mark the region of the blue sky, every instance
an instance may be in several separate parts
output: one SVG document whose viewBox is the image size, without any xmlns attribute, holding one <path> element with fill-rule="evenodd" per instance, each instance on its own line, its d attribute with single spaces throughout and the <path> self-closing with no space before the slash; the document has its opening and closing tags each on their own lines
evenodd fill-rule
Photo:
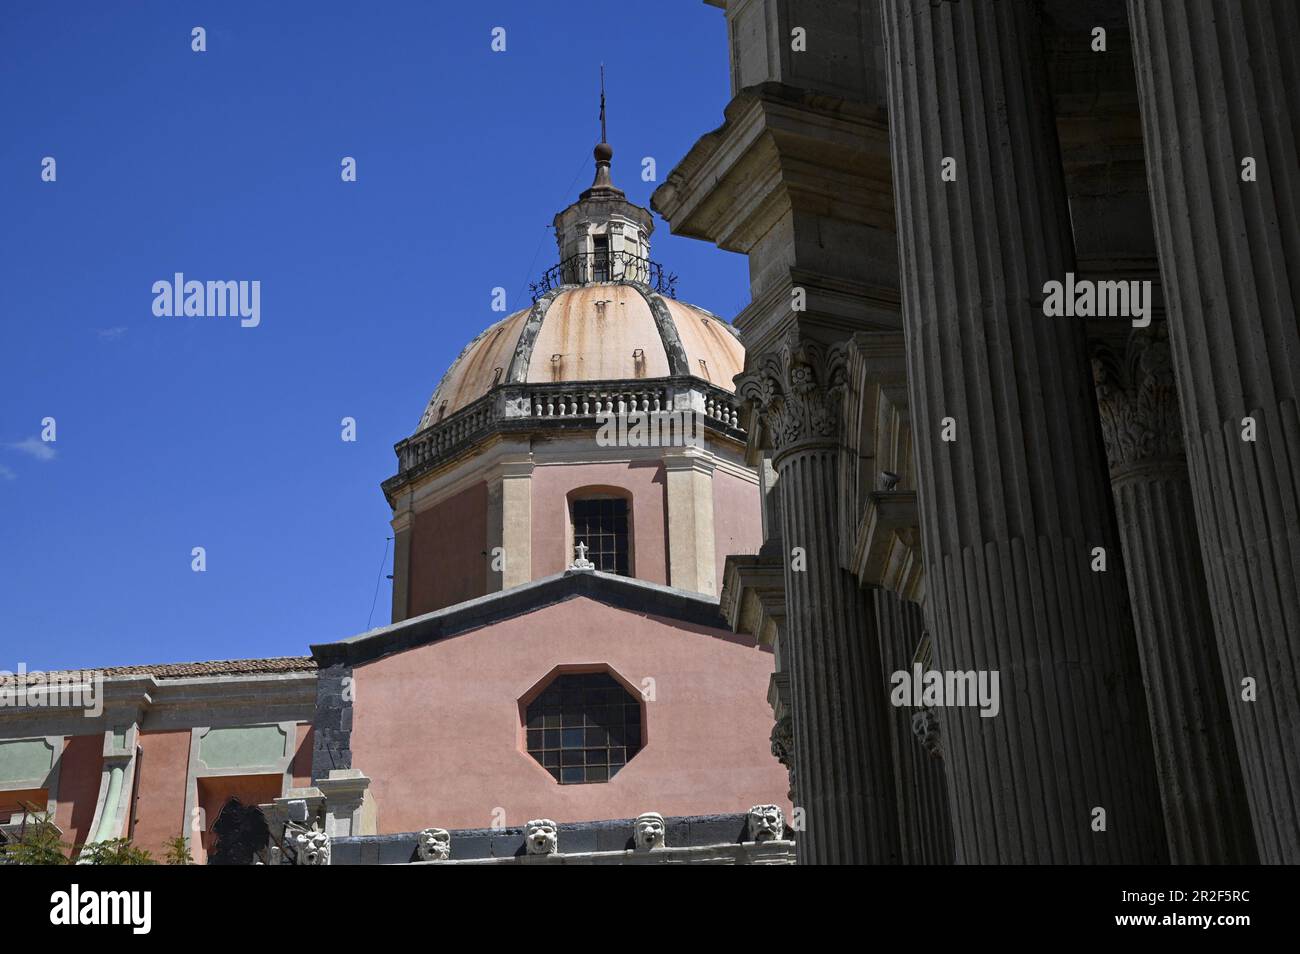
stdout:
<svg viewBox="0 0 1300 954">
<path fill-rule="evenodd" d="M 528 303 L 527 284 L 556 259 L 550 218 L 591 182 L 599 62 L 606 61 L 614 180 L 642 205 L 656 184 L 640 181 L 640 157 L 654 156 L 661 180 L 700 134 L 720 124 L 728 90 L 724 17 L 698 0 L 536 3 L 349 2 L 75 3 L 9 0 L 0 37 L 0 479 L 0 669 L 69 667 L 295 654 L 366 628 L 390 527 L 379 483 L 396 469 L 392 444 L 410 433 L 440 375 L 473 335 L 492 322 L 491 289 L 506 287 L 511 311 Z M 669 233 L 659 219 L 652 254 L 680 276 L 680 296 L 731 318 L 747 300 L 745 259 Z M 194 279 L 261 281 L 261 324 L 248 329 L 231 319 L 154 317 L 152 284 L 179 271 Z M 390 582 L 381 578 L 373 625 L 388 622 Z M 357 158 L 358 182 L 339 180 L 343 156 Z M 191 51 L 192 27 L 207 28 L 207 53 Z M 357 442 L 340 440 L 342 417 L 357 419 Z M 194 546 L 206 548 L 207 572 L 190 570 Z M 56 420 L 57 442 L 38 441 L 46 416 Z M 495 26 L 506 28 L 506 53 L 489 49 Z M 40 181 L 45 156 L 57 161 L 57 182 Z"/>
</svg>

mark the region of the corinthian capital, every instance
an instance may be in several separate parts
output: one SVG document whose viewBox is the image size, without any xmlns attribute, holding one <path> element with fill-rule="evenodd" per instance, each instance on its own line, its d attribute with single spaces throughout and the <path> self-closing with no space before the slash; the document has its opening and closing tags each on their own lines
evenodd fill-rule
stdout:
<svg viewBox="0 0 1300 954">
<path fill-rule="evenodd" d="M 1111 476 L 1115 478 L 1140 465 L 1182 458 L 1185 454 L 1177 392 L 1166 331 L 1162 325 L 1146 330 L 1132 332 L 1121 349 L 1102 344 L 1094 347 L 1092 357 L 1093 376 Z"/>
<path fill-rule="evenodd" d="M 762 423 L 776 457 L 801 447 L 837 443 L 840 438 L 841 404 L 846 377 L 846 350 L 843 342 L 828 346 L 791 333 L 777 350 L 764 353 L 754 360 L 750 370 L 736 378 L 738 396 L 752 404 Z"/>
</svg>

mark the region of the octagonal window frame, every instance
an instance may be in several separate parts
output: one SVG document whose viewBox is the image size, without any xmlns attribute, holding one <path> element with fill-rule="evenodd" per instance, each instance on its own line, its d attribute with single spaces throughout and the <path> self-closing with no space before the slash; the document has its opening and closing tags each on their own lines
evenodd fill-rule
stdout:
<svg viewBox="0 0 1300 954">
<path fill-rule="evenodd" d="M 613 784 L 624 776 L 624 771 L 649 745 L 648 711 L 645 698 L 639 689 L 612 666 L 606 663 L 557 665 L 533 684 L 518 700 L 518 750 L 525 759 L 555 785 Z M 585 778 L 585 755 L 583 764 L 584 776 L 582 780 L 563 781 L 563 764 L 549 767 L 530 750 L 528 710 L 560 677 L 591 674 L 607 676 L 629 695 L 629 700 L 636 703 L 639 720 L 640 742 L 635 751 L 625 755 L 624 761 L 604 778 Z M 587 750 L 576 746 L 565 749 L 561 735 L 557 752 Z M 546 732 L 547 726 L 533 727 Z M 563 725 L 551 729 L 563 731 Z M 583 729 L 598 728 L 584 725 Z M 573 769 L 580 766 L 568 765 Z M 630 745 L 621 748 L 628 749 Z"/>
</svg>

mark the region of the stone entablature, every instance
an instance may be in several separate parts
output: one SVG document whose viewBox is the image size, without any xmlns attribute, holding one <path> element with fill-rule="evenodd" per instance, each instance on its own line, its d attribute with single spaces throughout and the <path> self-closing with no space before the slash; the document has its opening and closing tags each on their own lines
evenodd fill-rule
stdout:
<svg viewBox="0 0 1300 954">
<path fill-rule="evenodd" d="M 794 842 L 784 828 L 778 837 L 761 837 L 756 841 L 752 834 L 751 814 L 667 817 L 657 812 L 644 812 L 636 818 L 556 824 L 544 819 L 505 829 L 448 830 L 436 828 L 401 834 L 334 838 L 332 865 L 513 864 L 746 864 L 751 863 L 794 864 Z M 534 853 L 526 843 L 530 832 L 543 823 L 550 826 L 549 850 Z M 767 828 L 766 835 L 776 834 L 775 828 Z M 778 807 L 774 817 L 784 816 Z"/>
<path fill-rule="evenodd" d="M 879 106 L 774 82 L 765 82 L 739 90 L 726 108 L 724 125 L 703 137 L 668 175 L 650 199 L 653 208 L 672 224 L 673 233 L 715 242 L 721 248 L 749 255 L 751 302 L 733 321 L 749 353 L 756 355 L 776 348 L 791 328 L 819 327 L 827 337 L 842 337 L 864 328 L 898 328 L 898 301 L 893 198 L 890 186 L 888 129 Z M 792 294 L 799 288 L 805 298 L 805 311 L 792 310 Z M 802 238 L 805 230 L 818 238 Z"/>
<path fill-rule="evenodd" d="M 739 403 L 733 394 L 695 378 L 686 376 L 660 379 L 518 384 L 498 387 L 455 414 L 395 444 L 399 472 L 381 485 L 391 504 L 398 489 L 446 463 L 494 434 L 599 428 L 600 415 L 639 413 L 664 414 L 679 412 L 700 415 L 706 432 L 743 442 L 745 438 L 740 419 Z"/>
<path fill-rule="evenodd" d="M 102 712 L 87 716 L 78 703 L 58 703 L 27 707 L 7 707 L 0 711 L 0 740 L 55 736 L 78 736 L 110 732 L 116 727 L 133 724 L 147 732 L 225 725 L 260 725 L 310 721 L 316 698 L 316 666 L 307 658 L 298 672 L 161 678 L 146 672 L 106 676 L 96 697 L 102 705 Z M 87 668 L 86 673 L 103 672 Z M 93 683 L 81 683 L 93 689 Z"/>
<path fill-rule="evenodd" d="M 749 843 L 683 847 L 666 847 L 652 851 L 634 850 L 564 854 L 528 854 L 509 857 L 421 862 L 414 862 L 414 867 L 431 864 L 450 865 L 654 865 L 677 864 L 734 865 L 795 865 L 795 843 L 791 841 L 768 841 L 761 843 Z"/>
</svg>

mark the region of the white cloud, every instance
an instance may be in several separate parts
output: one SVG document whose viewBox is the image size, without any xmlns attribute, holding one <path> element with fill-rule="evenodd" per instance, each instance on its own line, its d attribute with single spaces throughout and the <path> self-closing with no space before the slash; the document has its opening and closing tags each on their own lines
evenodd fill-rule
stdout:
<svg viewBox="0 0 1300 954">
<path fill-rule="evenodd" d="M 96 332 L 101 341 L 110 341 L 115 340 L 123 336 L 128 329 L 124 326 L 117 326 L 110 328 L 100 329 Z"/>
<path fill-rule="evenodd" d="M 4 465 L 0 464 L 0 479 L 9 480 L 11 481 L 16 479 L 17 475 L 13 470 Z"/>
<path fill-rule="evenodd" d="M 47 461 L 54 459 L 57 453 L 51 442 L 47 442 L 35 437 L 29 437 L 22 441 L 9 443 L 8 447 L 26 454 L 38 460 Z"/>
</svg>

